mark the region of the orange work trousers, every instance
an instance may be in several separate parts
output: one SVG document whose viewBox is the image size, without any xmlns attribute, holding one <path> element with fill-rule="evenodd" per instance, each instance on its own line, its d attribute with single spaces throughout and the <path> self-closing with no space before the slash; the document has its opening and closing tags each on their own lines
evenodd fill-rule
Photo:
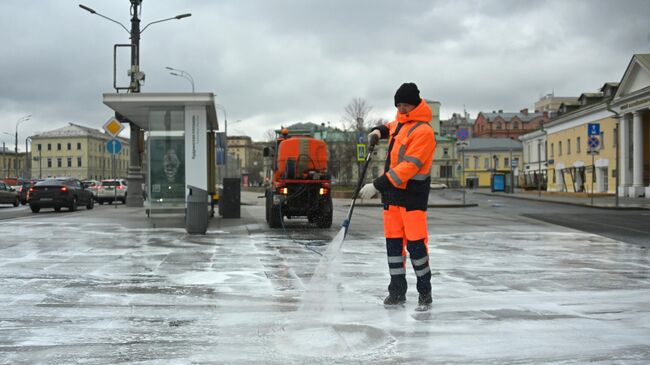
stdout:
<svg viewBox="0 0 650 365">
<path fill-rule="evenodd" d="M 405 295 L 407 289 L 406 276 L 406 256 L 407 250 L 417 279 L 417 288 L 419 293 L 431 293 L 431 273 L 429 265 L 427 218 L 426 211 L 420 210 L 407 211 L 404 207 L 389 205 L 384 211 L 384 232 L 386 240 L 387 257 L 391 280 L 388 288 L 390 293 L 397 295 Z"/>
</svg>

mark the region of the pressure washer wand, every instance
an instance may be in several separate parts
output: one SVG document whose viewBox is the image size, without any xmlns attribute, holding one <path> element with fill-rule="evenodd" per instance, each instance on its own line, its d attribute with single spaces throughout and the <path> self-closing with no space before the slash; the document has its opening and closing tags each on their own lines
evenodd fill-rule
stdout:
<svg viewBox="0 0 650 365">
<path fill-rule="evenodd" d="M 374 143 L 370 143 L 368 147 L 367 155 L 364 164 L 360 177 L 353 195 L 353 199 L 351 204 L 349 210 L 348 214 L 345 220 L 343 222 L 341 226 L 345 228 L 344 233 L 344 239 L 347 234 L 351 218 L 357 197 L 362 186 L 365 176 L 375 145 Z"/>
</svg>

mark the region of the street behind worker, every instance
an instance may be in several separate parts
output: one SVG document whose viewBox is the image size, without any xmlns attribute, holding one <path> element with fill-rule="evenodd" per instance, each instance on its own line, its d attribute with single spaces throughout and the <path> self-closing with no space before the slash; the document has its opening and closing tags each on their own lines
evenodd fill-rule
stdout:
<svg viewBox="0 0 650 365">
<path fill-rule="evenodd" d="M 395 120 L 372 129 L 367 141 L 375 145 L 379 139 L 388 139 L 389 145 L 385 163 L 384 174 L 362 188 L 359 195 L 362 199 L 371 198 L 380 192 L 383 206 L 384 231 L 390 277 L 389 294 L 384 301 L 385 306 L 403 304 L 406 300 L 407 285 L 406 274 L 406 250 L 409 254 L 411 263 L 417 278 L 418 302 L 419 307 L 428 307 L 432 304 L 431 287 L 431 273 L 429 265 L 427 220 L 426 215 L 430 185 L 430 170 L 436 146 L 435 134 L 431 125 L 432 111 L 424 100 L 420 98 L 419 90 L 415 83 L 404 83 L 395 92 L 394 101 L 397 111 Z"/>
</svg>

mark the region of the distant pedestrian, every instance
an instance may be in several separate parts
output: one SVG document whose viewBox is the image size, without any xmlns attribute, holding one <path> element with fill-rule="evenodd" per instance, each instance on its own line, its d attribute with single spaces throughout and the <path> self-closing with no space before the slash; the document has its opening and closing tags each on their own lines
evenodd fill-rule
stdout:
<svg viewBox="0 0 650 365">
<path fill-rule="evenodd" d="M 407 289 L 406 272 L 406 252 L 409 252 L 411 263 L 417 277 L 418 303 L 421 308 L 429 308 L 432 302 L 431 287 L 431 273 L 429 265 L 427 220 L 426 213 L 430 184 L 430 171 L 436 144 L 435 135 L 431 125 L 432 111 L 424 100 L 420 98 L 419 90 L 414 83 L 403 83 L 393 97 L 397 112 L 395 120 L 372 129 L 368 139 L 371 144 L 376 144 L 379 139 L 388 139 L 389 144 L 385 163 L 384 174 L 362 188 L 359 194 L 362 199 L 368 199 L 380 192 L 384 209 L 384 230 L 390 278 L 388 289 L 389 294 L 384 301 L 384 305 L 397 305 L 405 302 Z"/>
</svg>

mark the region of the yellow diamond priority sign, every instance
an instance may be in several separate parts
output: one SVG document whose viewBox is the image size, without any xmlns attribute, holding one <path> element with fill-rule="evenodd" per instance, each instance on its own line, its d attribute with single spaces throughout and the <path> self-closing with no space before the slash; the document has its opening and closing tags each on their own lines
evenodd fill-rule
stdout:
<svg viewBox="0 0 650 365">
<path fill-rule="evenodd" d="M 114 137 L 117 137 L 119 134 L 124 128 L 124 127 L 116 118 L 112 117 L 103 125 L 103 129 L 107 132 Z"/>
</svg>

